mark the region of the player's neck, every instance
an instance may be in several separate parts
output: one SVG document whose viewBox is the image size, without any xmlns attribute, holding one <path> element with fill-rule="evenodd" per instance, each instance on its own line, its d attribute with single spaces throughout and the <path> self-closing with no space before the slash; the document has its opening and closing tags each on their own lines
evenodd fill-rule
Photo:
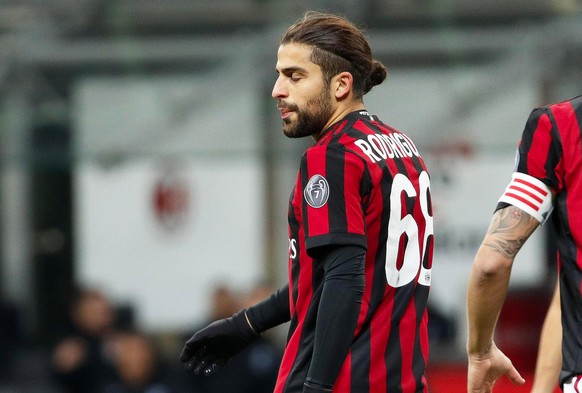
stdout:
<svg viewBox="0 0 582 393">
<path fill-rule="evenodd" d="M 327 123 L 319 133 L 313 135 L 313 139 L 316 141 L 320 138 L 321 134 L 331 126 L 346 117 L 349 113 L 365 109 L 364 103 L 361 101 L 352 101 L 351 103 L 344 105 L 339 105 L 330 117 Z"/>
</svg>

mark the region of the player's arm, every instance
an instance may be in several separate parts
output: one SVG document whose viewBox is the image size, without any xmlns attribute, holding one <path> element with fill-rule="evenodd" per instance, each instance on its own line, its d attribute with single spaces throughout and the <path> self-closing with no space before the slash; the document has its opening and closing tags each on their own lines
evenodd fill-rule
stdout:
<svg viewBox="0 0 582 393">
<path fill-rule="evenodd" d="M 505 374 L 515 383 L 520 384 L 525 382 L 510 361 L 495 345 L 493 338 L 495 327 L 506 296 L 513 262 L 516 255 L 526 241 L 540 223 L 533 217 L 517 207 L 510 205 L 495 212 L 485 237 L 476 255 L 472 268 L 469 280 L 467 294 L 468 337 L 467 346 L 467 351 L 469 359 L 468 382 L 468 392 L 488 392 L 497 378 Z"/>
<path fill-rule="evenodd" d="M 554 391 L 559 381 L 559 377 L 562 361 L 561 345 L 562 341 L 562 331 L 560 301 L 559 283 L 556 283 L 554 293 L 542 327 L 533 384 L 531 393 L 550 393 Z"/>
<path fill-rule="evenodd" d="M 246 309 L 241 310 L 230 317 L 216 321 L 195 333 L 185 344 L 180 355 L 180 361 L 184 363 L 187 369 L 197 374 L 210 375 L 217 371 L 218 367 L 226 363 L 249 344 L 259 337 L 261 333 L 290 320 L 289 297 L 288 285 L 286 285 L 262 301 Z"/>
<path fill-rule="evenodd" d="M 467 300 L 469 328 L 469 335 L 468 350 L 470 354 L 486 354 L 490 348 L 496 323 L 507 293 L 509 279 L 514 258 L 525 242 L 537 227 L 539 223 L 532 217 L 518 208 L 511 205 L 495 212 L 486 235 L 478 251 L 473 264 L 469 281 Z"/>
<path fill-rule="evenodd" d="M 315 263 L 323 263 L 325 272 L 323 288 L 317 316 L 314 351 L 303 393 L 331 392 L 335 381 L 343 364 L 352 342 L 358 319 L 364 288 L 364 269 L 365 249 L 358 246 L 341 246 L 332 248 L 328 247 L 319 251 Z"/>
</svg>

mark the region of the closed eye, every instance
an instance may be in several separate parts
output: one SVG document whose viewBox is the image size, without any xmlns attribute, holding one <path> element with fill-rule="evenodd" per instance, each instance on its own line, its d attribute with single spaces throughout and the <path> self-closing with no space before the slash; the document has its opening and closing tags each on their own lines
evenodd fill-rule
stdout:
<svg viewBox="0 0 582 393">
<path fill-rule="evenodd" d="M 298 74 L 294 73 L 289 76 L 289 77 L 291 81 L 296 82 L 297 82 L 302 79 L 302 76 Z"/>
<path fill-rule="evenodd" d="M 280 75 L 283 75 L 288 78 L 293 82 L 296 82 L 304 78 L 306 74 L 306 70 L 300 67 L 286 67 L 288 68 L 284 68 L 280 71 Z"/>
</svg>

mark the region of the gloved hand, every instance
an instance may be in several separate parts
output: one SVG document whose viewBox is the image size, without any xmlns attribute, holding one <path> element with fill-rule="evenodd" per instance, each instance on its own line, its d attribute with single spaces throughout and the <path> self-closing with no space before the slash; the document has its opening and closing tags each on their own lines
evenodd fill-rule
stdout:
<svg viewBox="0 0 582 393">
<path fill-rule="evenodd" d="M 209 325 L 195 333 L 185 344 L 180 356 L 180 361 L 185 363 L 185 368 L 197 375 L 203 374 L 207 376 L 211 375 L 217 371 L 220 366 L 226 364 L 232 357 L 238 353 L 253 341 L 259 337 L 247 319 L 244 309 L 236 313 L 231 317 L 215 321 Z"/>
<path fill-rule="evenodd" d="M 302 393 L 332 393 L 333 389 L 324 387 L 311 382 L 305 382 L 304 385 Z"/>
</svg>

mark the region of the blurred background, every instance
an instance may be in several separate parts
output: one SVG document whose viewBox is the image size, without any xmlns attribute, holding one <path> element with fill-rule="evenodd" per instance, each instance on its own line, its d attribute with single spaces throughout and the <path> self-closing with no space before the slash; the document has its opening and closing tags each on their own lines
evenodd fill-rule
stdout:
<svg viewBox="0 0 582 393">
<path fill-rule="evenodd" d="M 388 79 L 365 97 L 367 109 L 412 138 L 431 169 L 436 239 L 430 306 L 431 359 L 429 369 L 434 393 L 464 391 L 465 289 L 471 263 L 498 199 L 511 176 L 517 143 L 532 107 L 582 94 L 582 0 L 296 0 L 0 0 L 0 358 L 0 392 L 123 392 L 119 378 L 100 390 L 77 370 L 96 337 L 114 338 L 95 353 L 106 354 L 117 376 L 125 362 L 114 354 L 139 346 L 139 337 L 146 336 L 162 371 L 165 392 L 245 392 L 242 382 L 230 387 L 196 383 L 183 373 L 176 361 L 183 342 L 199 325 L 285 283 L 287 268 L 287 203 L 301 154 L 310 140 L 289 140 L 282 135 L 280 120 L 271 96 L 278 40 L 288 26 L 309 9 L 341 13 L 366 28 L 374 55 L 390 69 Z M 539 331 L 555 278 L 553 236 L 544 226 L 519 254 L 496 340 L 526 375 L 534 369 Z M 246 362 L 268 378 L 284 339 L 284 327 L 267 338 L 270 346 Z M 96 329 L 84 332 L 77 316 L 80 300 L 88 293 L 103 301 L 87 315 L 107 315 Z"/>
</svg>

